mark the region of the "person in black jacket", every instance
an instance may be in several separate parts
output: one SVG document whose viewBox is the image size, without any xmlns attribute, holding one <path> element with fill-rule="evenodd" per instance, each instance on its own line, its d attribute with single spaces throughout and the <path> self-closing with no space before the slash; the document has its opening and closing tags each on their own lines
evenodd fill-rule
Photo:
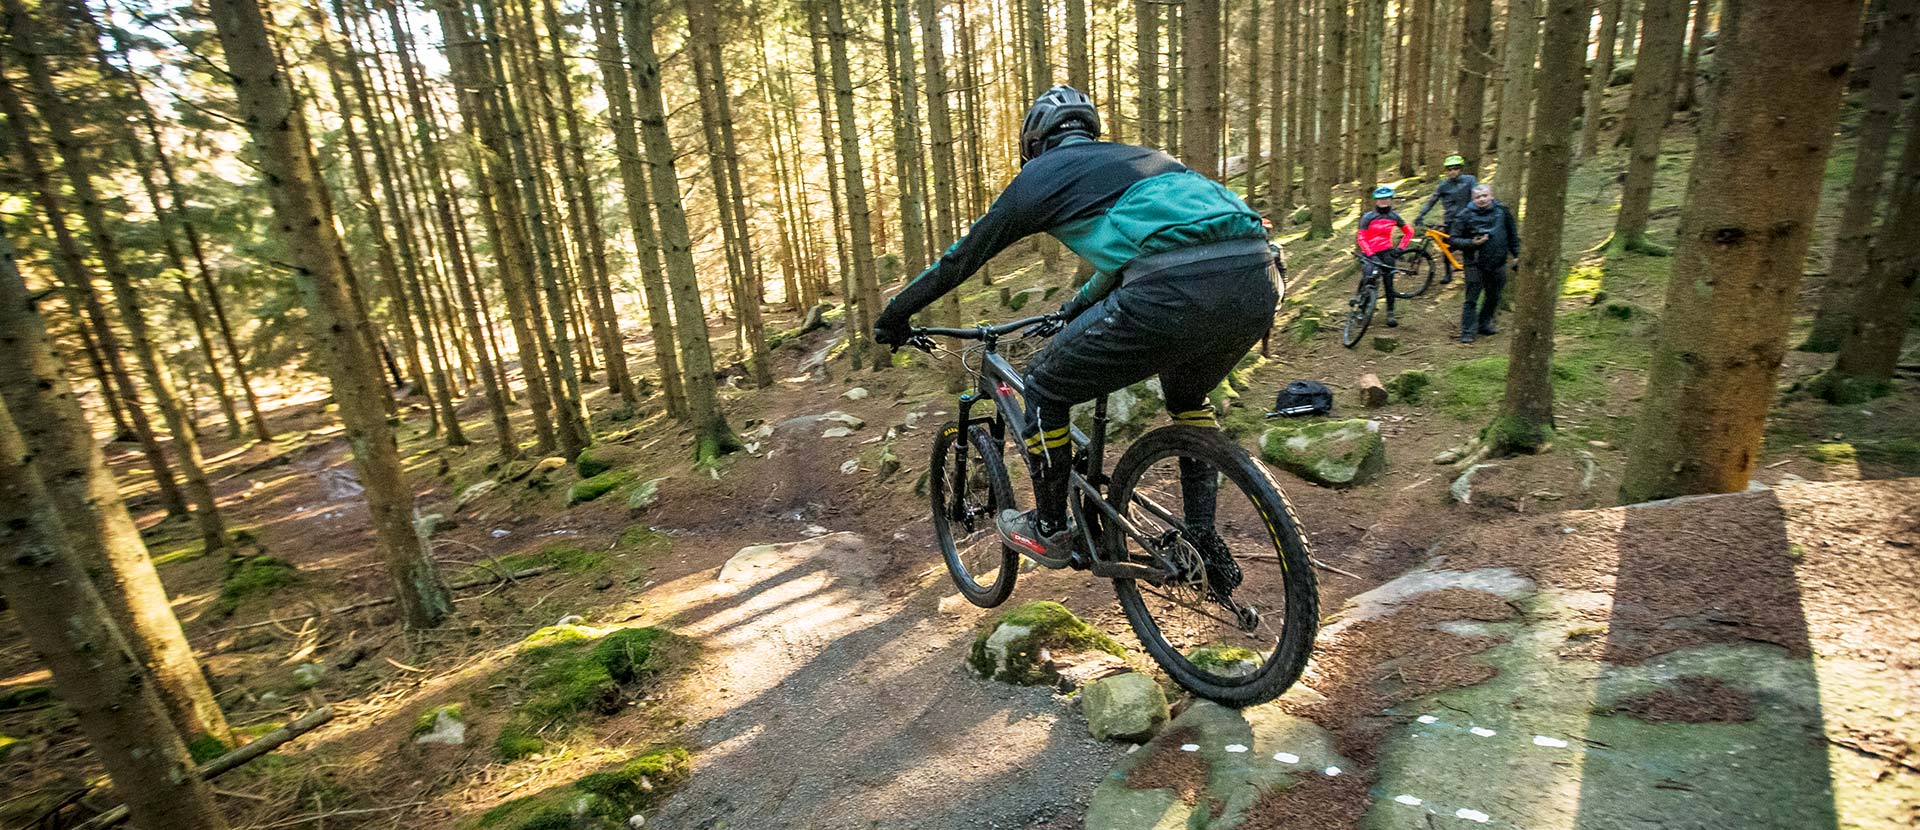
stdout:
<svg viewBox="0 0 1920 830">
<path fill-rule="evenodd" d="M 1480 183 L 1473 189 L 1471 203 L 1463 210 L 1448 216 L 1449 244 L 1462 252 L 1465 269 L 1465 297 L 1462 312 L 1460 342 L 1467 344 L 1473 343 L 1477 335 L 1491 335 L 1497 332 L 1494 322 L 1510 261 L 1516 265 L 1521 243 L 1512 211 L 1495 199 L 1490 186 Z"/>
</svg>

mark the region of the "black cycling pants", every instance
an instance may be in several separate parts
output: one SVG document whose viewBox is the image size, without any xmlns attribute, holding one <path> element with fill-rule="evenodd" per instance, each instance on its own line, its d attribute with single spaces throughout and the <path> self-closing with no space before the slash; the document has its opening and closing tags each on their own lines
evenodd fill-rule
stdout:
<svg viewBox="0 0 1920 830">
<path fill-rule="evenodd" d="M 1381 280 L 1386 304 L 1389 314 L 1393 313 L 1395 307 L 1394 278 L 1397 272 L 1393 267 L 1400 253 L 1400 249 L 1394 248 L 1387 248 L 1369 257 L 1383 266 L 1376 268 L 1370 264 L 1364 267 L 1378 271 Z M 1363 272 L 1362 279 L 1367 276 Z"/>
<path fill-rule="evenodd" d="M 1025 378 L 1029 421 L 1028 448 L 1033 457 L 1041 522 L 1057 527 L 1065 523 L 1071 447 L 1067 439 L 1071 407 L 1158 375 L 1166 405 L 1178 424 L 1214 425 L 1206 397 L 1271 327 L 1278 299 L 1265 262 L 1248 267 L 1243 258 L 1222 271 L 1218 264 L 1204 263 L 1176 272 L 1160 272 L 1140 281 L 1126 283 L 1075 318 L 1031 364 Z M 1182 460 L 1183 491 L 1190 520 L 1211 520 L 1212 470 L 1190 469 Z"/>
<path fill-rule="evenodd" d="M 1461 320 L 1461 333 L 1484 332 L 1492 327 L 1507 278 L 1507 270 L 1505 264 L 1489 269 L 1470 264 L 1465 269 L 1465 289 Z"/>
</svg>

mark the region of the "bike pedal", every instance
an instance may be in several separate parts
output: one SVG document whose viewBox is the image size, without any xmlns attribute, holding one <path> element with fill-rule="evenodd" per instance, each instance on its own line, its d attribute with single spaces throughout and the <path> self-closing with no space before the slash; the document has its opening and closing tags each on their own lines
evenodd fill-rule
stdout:
<svg viewBox="0 0 1920 830">
<path fill-rule="evenodd" d="M 1092 558 L 1085 552 L 1076 548 L 1069 554 L 1068 566 L 1074 570 L 1090 570 L 1092 563 Z"/>
</svg>

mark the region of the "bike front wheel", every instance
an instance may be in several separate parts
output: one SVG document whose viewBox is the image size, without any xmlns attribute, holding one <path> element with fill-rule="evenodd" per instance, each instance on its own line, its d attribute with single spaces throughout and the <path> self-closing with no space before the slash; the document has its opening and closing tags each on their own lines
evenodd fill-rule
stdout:
<svg viewBox="0 0 1920 830">
<path fill-rule="evenodd" d="M 1112 527 L 1106 537 L 1102 556 L 1157 567 L 1169 572 L 1163 579 L 1114 579 L 1118 599 L 1143 647 L 1178 684 L 1199 696 L 1227 706 L 1242 707 L 1266 702 L 1283 694 L 1302 674 L 1317 634 L 1318 599 L 1309 546 L 1293 510 L 1268 470 L 1217 429 L 1174 426 L 1150 432 L 1132 445 L 1116 466 L 1108 504 L 1128 519 L 1137 537 Z M 1140 539 L 1151 539 L 1159 555 L 1145 549 Z"/>
<path fill-rule="evenodd" d="M 1425 249 L 1415 248 L 1405 253 L 1398 262 L 1398 276 L 1393 294 L 1398 299 L 1411 299 L 1423 295 L 1433 283 L 1436 268 L 1434 255 Z"/>
<path fill-rule="evenodd" d="M 1359 342 L 1370 325 L 1376 303 L 1375 289 L 1371 283 L 1361 289 L 1354 298 L 1350 298 L 1350 309 L 1346 316 L 1342 334 L 1342 345 L 1352 349 Z"/>
<path fill-rule="evenodd" d="M 954 583 L 969 602 L 986 609 L 1000 605 L 1011 594 L 1018 572 L 1018 553 L 1000 542 L 995 519 L 1001 509 L 1016 507 L 1012 487 L 1003 459 L 1000 443 L 985 426 L 974 424 L 963 439 L 959 425 L 950 421 L 941 427 L 933 446 L 927 483 L 934 532 Z"/>
</svg>

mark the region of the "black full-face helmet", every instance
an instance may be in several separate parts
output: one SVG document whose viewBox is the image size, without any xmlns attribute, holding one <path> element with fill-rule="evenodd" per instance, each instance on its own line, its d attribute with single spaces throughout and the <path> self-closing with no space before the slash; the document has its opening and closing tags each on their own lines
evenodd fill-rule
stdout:
<svg viewBox="0 0 1920 830">
<path fill-rule="evenodd" d="M 1096 139 L 1101 133 L 1099 116 L 1088 96 L 1071 86 L 1059 85 L 1051 88 L 1037 98 L 1026 114 L 1021 135 L 1021 152 L 1023 164 L 1032 160 L 1044 152 L 1049 138 L 1057 133 L 1069 131 L 1083 132 Z"/>
</svg>

